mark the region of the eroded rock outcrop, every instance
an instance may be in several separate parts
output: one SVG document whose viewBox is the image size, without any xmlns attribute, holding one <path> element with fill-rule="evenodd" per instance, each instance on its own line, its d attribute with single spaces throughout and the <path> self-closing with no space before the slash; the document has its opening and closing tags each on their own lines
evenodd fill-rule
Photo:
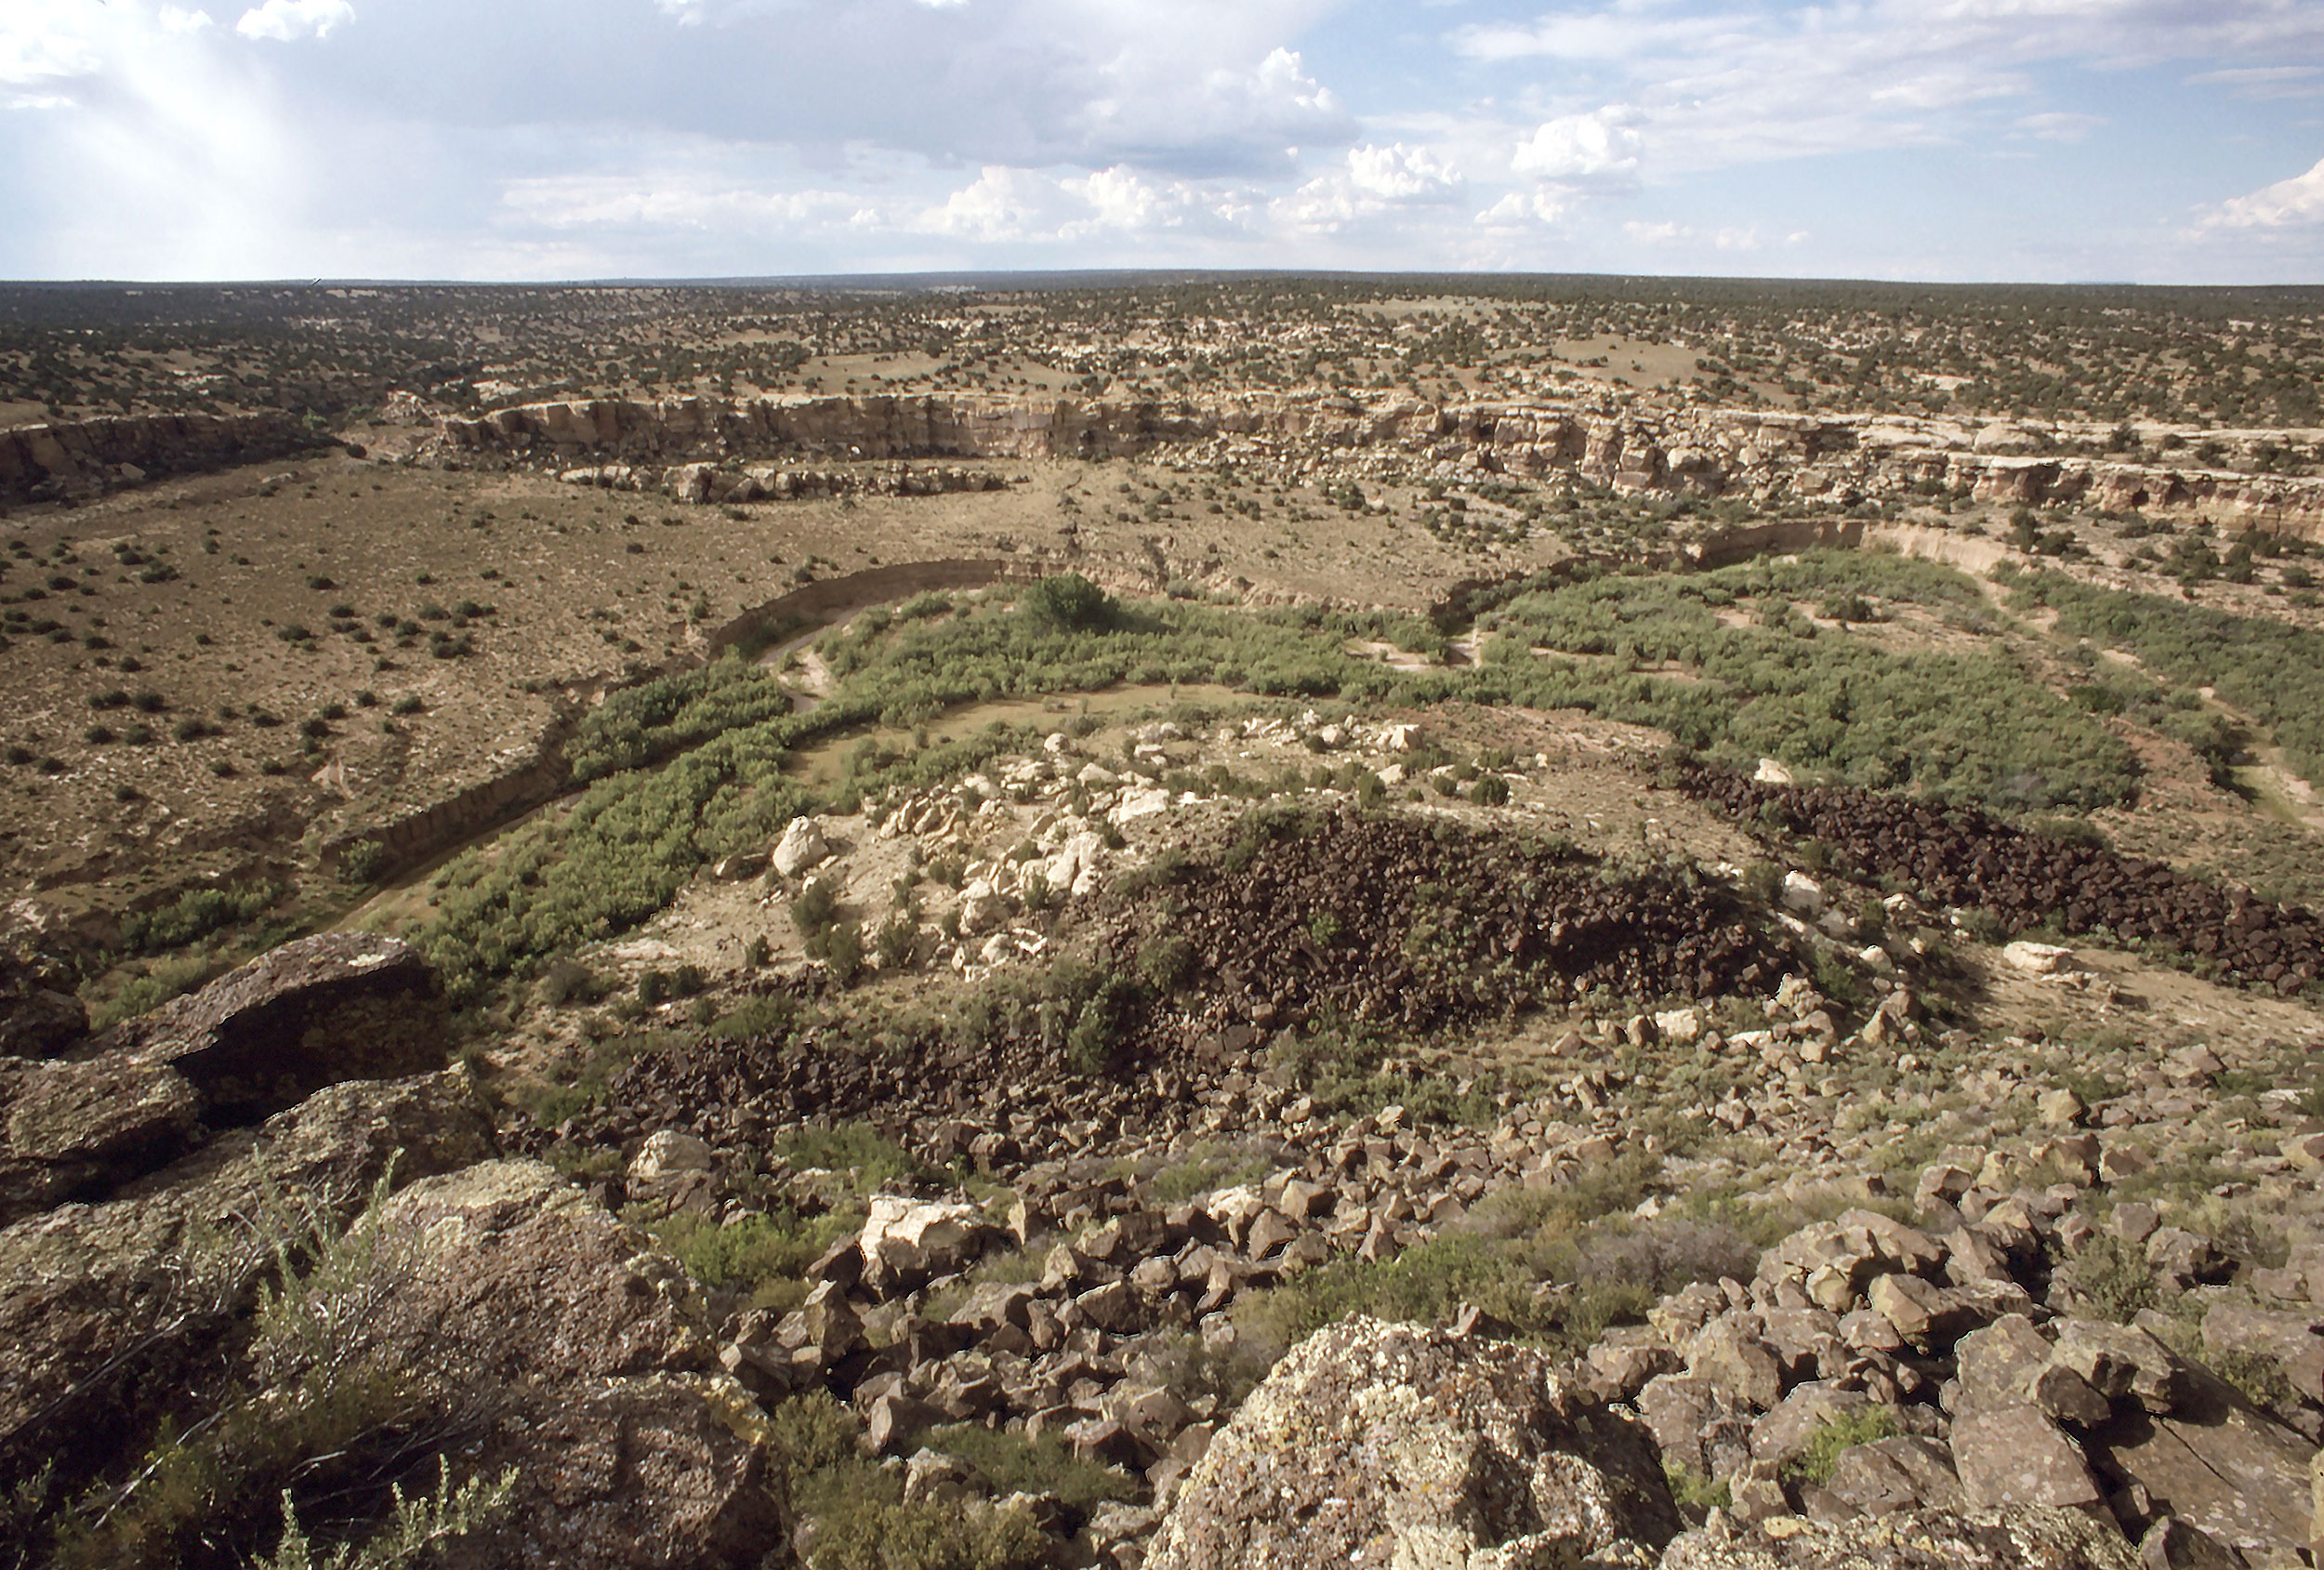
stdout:
<svg viewBox="0 0 2324 1570">
<path fill-rule="evenodd" d="M 107 1034 L 89 1056 L 64 1061 L 0 1057 L 0 1224 L 70 1200 L 95 1200 L 191 1151 L 218 1130 L 253 1123 L 336 1081 L 404 1075 L 442 1064 L 446 1045 L 433 975 L 416 951 L 399 940 L 363 934 L 324 934 L 284 945 L 198 991 Z"/>
<path fill-rule="evenodd" d="M 462 1461 L 485 1476 L 513 1467 L 518 1484 L 508 1512 L 450 1550 L 447 1562 L 467 1568 L 543 1563 L 572 1567 L 753 1566 L 785 1540 L 784 1522 L 755 1408 L 720 1372 L 689 1281 L 678 1265 L 539 1162 L 493 1161 L 411 1184 L 390 1201 L 382 1220 L 385 1235 L 411 1247 L 412 1269 L 384 1298 L 368 1329 L 366 1350 L 430 1388 L 428 1393 L 477 1434 Z"/>
<path fill-rule="evenodd" d="M 1371 398 L 1315 394 L 1119 402 L 925 394 L 570 401 L 513 406 L 476 417 L 441 416 L 438 442 L 449 453 L 495 452 L 547 461 L 583 483 L 667 490 L 682 500 L 746 500 L 827 492 L 834 482 L 820 471 L 782 481 L 713 468 L 766 456 L 877 460 L 933 457 L 1103 458 L 1202 445 L 1269 460 L 1364 466 L 1368 460 L 1443 477 L 1565 476 L 1622 490 L 1776 502 L 1814 498 L 1842 507 L 1936 486 L 2000 506 L 2081 503 L 2111 510 L 2145 509 L 2208 519 L 2228 526 L 2313 534 L 2324 525 L 2324 481 L 2131 460 L 2097 450 L 2106 432 L 1969 421 L 1686 405 L 1601 395 L 1574 402 L 1438 404 L 1391 392 Z M 921 484 L 920 489 L 967 488 L 967 479 Z M 2249 448 L 2279 433 L 2245 433 Z"/>
<path fill-rule="evenodd" d="M 203 988 L 128 1022 L 100 1040 L 104 1048 L 183 1076 L 200 1094 L 205 1121 L 214 1126 L 264 1116 L 330 1083 L 346 1079 L 392 1076 L 442 1063 L 445 1047 L 444 1021 L 434 974 L 417 950 L 400 939 L 361 932 L 333 932 L 286 943 Z"/>
<path fill-rule="evenodd" d="M 1153 1570 L 1438 1565 L 1473 1570 L 1541 1564 L 1648 1563 L 1682 1524 L 1649 1443 L 1638 1425 L 1569 1391 L 1540 1352 L 1442 1331 L 1354 1318 L 1314 1335 L 1282 1361 L 1210 1445 L 1162 1524 L 1147 1563 Z"/>
<path fill-rule="evenodd" d="M 125 416 L 18 427 L 0 431 L 0 502 L 46 500 L 134 484 L 157 475 L 204 471 L 287 455 L 314 444 L 314 439 L 294 416 L 277 413 Z"/>
<path fill-rule="evenodd" d="M 0 1229 L 0 1475 L 20 1476 L 26 1461 L 55 1458 L 68 1477 L 127 1440 L 154 1407 L 172 1399 L 172 1384 L 212 1357 L 273 1259 L 253 1226 L 288 1194 L 324 1220 L 350 1218 L 392 1159 L 401 1177 L 418 1178 L 456 1169 L 494 1154 L 491 1128 L 465 1070 L 404 1079 L 335 1085 L 254 1128 L 233 1130 L 98 1204 L 68 1204 Z"/>
</svg>

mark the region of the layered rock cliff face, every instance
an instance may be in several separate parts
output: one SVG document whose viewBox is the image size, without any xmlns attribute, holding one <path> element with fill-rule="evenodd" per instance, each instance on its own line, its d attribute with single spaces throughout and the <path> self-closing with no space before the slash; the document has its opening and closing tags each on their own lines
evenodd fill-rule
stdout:
<svg viewBox="0 0 2324 1570">
<path fill-rule="evenodd" d="M 218 416 L 202 415 L 137 416 L 27 426 L 0 430 L 0 502 L 53 501 L 132 485 L 158 475 L 198 472 L 281 457 L 312 445 L 315 440 L 292 416 L 277 413 Z"/>
<path fill-rule="evenodd" d="M 1254 397 L 1202 402 L 1031 401 L 911 395 L 800 399 L 588 401 L 532 404 L 439 421 L 441 447 L 453 452 L 510 452 L 567 466 L 588 456 L 677 464 L 782 456 L 876 460 L 935 457 L 1114 457 L 1211 443 L 1299 465 L 1380 458 L 1419 475 L 1569 476 L 1624 491 L 1852 504 L 1938 485 L 2002 506 L 2067 502 L 2116 511 L 2137 508 L 2312 535 L 2324 528 L 2324 482 L 2042 451 L 2095 440 L 2099 431 L 2038 429 L 2013 424 L 1621 403 L 1434 405 L 1406 396 Z"/>
</svg>

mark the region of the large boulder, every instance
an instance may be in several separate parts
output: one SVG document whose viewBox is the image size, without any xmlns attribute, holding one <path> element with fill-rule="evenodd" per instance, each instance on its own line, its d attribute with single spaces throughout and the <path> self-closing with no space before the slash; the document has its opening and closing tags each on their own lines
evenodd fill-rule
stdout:
<svg viewBox="0 0 2324 1570">
<path fill-rule="evenodd" d="M 1739 1527 L 1723 1518 L 1676 1538 L 1663 1557 L 1658 1570 L 2135 1570 L 2139 1558 L 2119 1532 L 2080 1511 L 2027 1507 L 1961 1512 L 1915 1511 L 1837 1523 L 1778 1517 L 1753 1527 Z"/>
<path fill-rule="evenodd" d="M 2313 1511 L 2312 1471 L 2318 1451 L 2298 1434 L 2258 1411 L 2238 1391 L 2199 1365 L 2174 1361 L 2167 1383 L 2158 1380 L 2172 1397 L 2167 1411 L 2136 1387 L 2114 1403 L 2114 1419 L 2091 1432 L 2085 1443 L 2098 1473 L 2116 1486 L 2137 1488 L 2185 1523 L 2256 1561 L 2307 1546 Z"/>
<path fill-rule="evenodd" d="M 256 1122 L 339 1080 L 395 1077 L 442 1066 L 448 1036 L 435 976 L 419 951 L 398 938 L 335 931 L 284 943 L 203 988 L 105 1034 L 100 1046 L 181 1075 L 201 1095 L 204 1121 L 214 1128 Z"/>
<path fill-rule="evenodd" d="M 798 876 L 829 859 L 833 851 L 814 818 L 802 816 L 790 821 L 772 853 L 771 860 L 776 872 L 785 877 Z"/>
<path fill-rule="evenodd" d="M 1245 1403 L 1188 1476 L 1155 1538 L 1148 1570 L 1302 1570 L 1312 1567 L 1460 1566 L 1464 1570 L 1599 1562 L 1645 1563 L 1682 1525 L 1650 1441 L 1638 1424 L 1567 1391 L 1542 1352 L 1449 1332 L 1355 1317 L 1316 1333 L 1286 1357 Z"/>
<path fill-rule="evenodd" d="M 986 1247 L 1003 1235 L 1002 1230 L 987 1221 L 974 1206 L 958 1201 L 924 1201 L 883 1194 L 871 1200 L 859 1241 L 863 1265 L 862 1284 L 876 1293 L 887 1295 L 909 1289 L 935 1277 L 956 1273 L 979 1258 Z"/>
<path fill-rule="evenodd" d="M 0 1226 L 72 1199 L 97 1198 L 184 1154 L 201 1141 L 200 1098 L 190 1082 L 174 1071 L 117 1051 L 86 1061 L 39 1062 L 0 1057 Z"/>
<path fill-rule="evenodd" d="M 446 1039 L 432 973 L 417 951 L 399 940 L 362 934 L 325 934 L 284 945 L 197 991 L 106 1034 L 87 1056 L 46 1061 L 0 1057 L 0 1225 L 70 1200 L 101 1201 L 126 1182 L 190 1153 L 218 1130 L 254 1124 L 337 1081 L 391 1078 L 442 1067 Z"/>
<path fill-rule="evenodd" d="M 2082 1450 L 2040 1411 L 2029 1404 L 1996 1404 L 1962 1412 L 1952 1426 L 1951 1449 L 1965 1497 L 1971 1506 L 2032 1505 L 2085 1509 L 2102 1505 L 2104 1495 L 2091 1472 Z"/>
<path fill-rule="evenodd" d="M 755 1565 L 785 1540 L 786 1529 L 757 1410 L 720 1368 L 699 1303 L 680 1268 L 542 1163 L 498 1160 L 411 1184 L 388 1203 L 382 1234 L 411 1246 L 409 1272 L 391 1285 L 366 1328 L 366 1352 L 413 1378 L 469 1440 L 460 1463 L 487 1477 L 513 1468 L 517 1487 L 507 1512 L 443 1554 L 447 1564 L 476 1569 L 545 1563 L 572 1570 Z"/>
<path fill-rule="evenodd" d="M 392 1160 L 398 1177 L 416 1178 L 457 1168 L 493 1154 L 492 1130 L 465 1069 L 393 1082 L 358 1082 L 332 1087 L 256 1128 L 232 1131 L 98 1204 L 76 1203 L 0 1228 L 0 1479 L 20 1477 L 30 1464 L 53 1459 L 67 1481 L 94 1469 L 134 1433 L 181 1375 L 205 1360 L 248 1303 L 273 1254 L 252 1223 L 295 1195 L 320 1221 L 342 1221 L 355 1213 Z"/>
</svg>

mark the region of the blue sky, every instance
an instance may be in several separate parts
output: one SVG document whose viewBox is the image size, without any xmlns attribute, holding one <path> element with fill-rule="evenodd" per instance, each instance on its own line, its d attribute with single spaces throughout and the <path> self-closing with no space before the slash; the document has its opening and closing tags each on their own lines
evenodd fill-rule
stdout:
<svg viewBox="0 0 2324 1570">
<path fill-rule="evenodd" d="M 408 277 L 503 279 L 1135 266 L 1522 270 L 2042 281 L 2324 283 L 2324 0 L 0 0 L 0 275 L 20 278 Z"/>
</svg>

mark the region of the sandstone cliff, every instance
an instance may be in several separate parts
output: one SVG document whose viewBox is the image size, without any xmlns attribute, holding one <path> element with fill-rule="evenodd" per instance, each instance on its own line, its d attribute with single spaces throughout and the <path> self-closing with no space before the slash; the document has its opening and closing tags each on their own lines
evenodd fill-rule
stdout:
<svg viewBox="0 0 2324 1570">
<path fill-rule="evenodd" d="M 2103 432 L 1985 422 L 1665 405 L 1647 401 L 1437 406 L 1399 393 L 1363 401 L 1348 395 L 1253 396 L 1202 402 L 1023 401 L 922 395 L 546 402 L 438 421 L 442 451 L 505 453 L 568 467 L 592 457 L 601 465 L 575 477 L 607 484 L 604 458 L 691 466 L 682 487 L 691 499 L 706 499 L 691 465 L 772 457 L 864 460 L 948 457 L 1097 459 L 1195 447 L 1295 465 L 1398 470 L 1417 478 L 1565 476 L 1625 492 L 1851 505 L 1938 486 L 2006 506 L 2066 502 L 2112 510 L 2145 509 L 2245 527 L 2313 534 L 2324 527 L 2324 481 L 2093 456 Z M 627 468 L 623 482 L 650 483 L 653 476 Z"/>
<path fill-rule="evenodd" d="M 314 444 L 315 440 L 293 416 L 278 413 L 239 415 L 165 415 L 109 417 L 74 422 L 22 426 L 0 431 L 0 502 L 51 501 L 135 484 L 157 475 L 199 472 L 284 456 Z"/>
</svg>

